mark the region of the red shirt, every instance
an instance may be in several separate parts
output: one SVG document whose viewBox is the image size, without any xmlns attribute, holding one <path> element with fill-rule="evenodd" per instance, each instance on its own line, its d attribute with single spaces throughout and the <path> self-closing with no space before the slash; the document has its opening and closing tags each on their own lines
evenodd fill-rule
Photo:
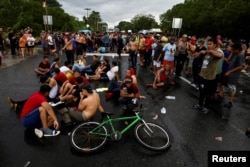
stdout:
<svg viewBox="0 0 250 167">
<path fill-rule="evenodd" d="M 46 63 L 46 65 L 43 61 L 41 62 L 40 62 L 38 67 L 44 69 L 50 69 L 50 63 Z"/>
<path fill-rule="evenodd" d="M 67 80 L 68 80 L 68 79 L 65 74 L 66 73 L 61 72 L 60 73 L 55 75 L 54 78 L 57 82 L 60 86 L 61 85 Z"/>
<path fill-rule="evenodd" d="M 146 38 L 145 41 L 145 45 L 144 49 L 147 50 L 153 49 L 152 48 L 153 41 L 152 38 Z"/>
<path fill-rule="evenodd" d="M 71 84 L 76 85 L 76 81 L 75 77 L 72 77 L 68 79 Z M 84 84 L 89 84 L 88 80 L 83 76 L 82 75 L 83 81 Z"/>
<path fill-rule="evenodd" d="M 39 107 L 40 107 L 43 102 L 47 102 L 47 100 L 45 96 L 39 92 L 36 92 L 34 93 L 29 97 L 25 103 L 20 115 L 21 120 L 23 118 L 35 109 Z"/>
<path fill-rule="evenodd" d="M 133 84 L 129 87 L 125 86 L 127 85 L 124 83 L 123 83 L 120 88 L 121 90 L 125 87 L 127 87 L 127 92 L 129 94 L 133 93 L 136 94 L 139 92 L 138 88 L 136 88 L 138 87 Z"/>
</svg>

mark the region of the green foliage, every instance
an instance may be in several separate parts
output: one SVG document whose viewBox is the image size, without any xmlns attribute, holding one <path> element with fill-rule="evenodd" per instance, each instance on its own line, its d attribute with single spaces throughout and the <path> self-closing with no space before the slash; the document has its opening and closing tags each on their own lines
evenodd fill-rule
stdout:
<svg viewBox="0 0 250 167">
<path fill-rule="evenodd" d="M 133 19 L 132 17 L 131 23 L 133 26 L 133 32 L 137 32 L 143 29 L 147 29 L 146 30 L 153 28 L 157 28 L 159 27 L 157 22 L 155 20 L 154 16 L 150 15 L 152 14 L 145 15 L 139 14 L 141 15 L 136 15 Z"/>
<path fill-rule="evenodd" d="M 203 36 L 210 35 L 214 36 L 220 34 L 225 37 L 240 38 L 250 38 L 249 27 L 250 29 L 250 22 L 247 21 L 250 15 L 249 11 L 250 7 L 250 3 L 246 0 L 200 0 L 186 0 L 185 3 L 176 5 L 171 9 L 167 11 L 160 16 L 161 24 L 161 28 L 163 29 L 166 27 L 171 28 L 173 18 L 182 18 L 183 22 L 181 32 L 191 35 Z"/>
<path fill-rule="evenodd" d="M 39 35 L 42 29 L 45 29 L 45 26 L 43 22 L 43 15 L 46 15 L 46 9 L 42 5 L 42 0 L 0 0 L 0 26 L 5 27 L 5 31 L 9 27 L 13 27 L 16 32 L 20 31 L 28 26 L 32 28 L 34 32 L 32 33 L 36 36 Z M 57 0 L 47 0 L 47 14 L 53 16 L 53 24 L 52 26 L 53 30 L 72 31 L 76 31 L 83 28 L 84 24 L 68 14 L 64 12 Z"/>
</svg>

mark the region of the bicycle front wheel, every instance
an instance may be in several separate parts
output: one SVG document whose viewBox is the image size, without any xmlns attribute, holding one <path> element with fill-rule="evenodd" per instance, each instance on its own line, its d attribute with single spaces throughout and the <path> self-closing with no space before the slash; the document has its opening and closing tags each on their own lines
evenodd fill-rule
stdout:
<svg viewBox="0 0 250 167">
<path fill-rule="evenodd" d="M 73 148 L 78 151 L 85 153 L 89 153 L 97 151 L 101 149 L 107 141 L 107 129 L 103 126 L 98 126 L 101 124 L 97 122 L 85 122 L 87 123 L 83 123 L 75 127 L 72 131 L 70 135 L 70 143 Z"/>
<path fill-rule="evenodd" d="M 158 125 L 154 123 L 146 123 L 146 126 L 144 123 L 140 123 L 136 125 L 134 132 L 135 132 L 135 136 L 138 142 L 143 146 L 151 150 L 158 151 L 160 151 L 165 150 L 171 146 L 171 141 L 168 133 L 165 129 Z"/>
</svg>

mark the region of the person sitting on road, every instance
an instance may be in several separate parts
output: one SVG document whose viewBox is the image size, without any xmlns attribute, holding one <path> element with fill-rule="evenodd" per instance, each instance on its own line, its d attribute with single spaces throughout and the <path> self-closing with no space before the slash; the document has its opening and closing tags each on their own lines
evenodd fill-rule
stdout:
<svg viewBox="0 0 250 167">
<path fill-rule="evenodd" d="M 65 74 L 68 79 L 73 76 L 73 70 L 71 70 L 72 66 L 69 61 L 65 61 L 63 66 L 60 67 L 60 71 L 64 73 L 65 73 Z"/>
<path fill-rule="evenodd" d="M 59 66 L 60 62 L 60 58 L 58 57 L 54 59 L 53 62 L 50 67 L 50 75 L 53 76 L 55 75 L 55 68 L 60 68 L 60 64 Z"/>
<path fill-rule="evenodd" d="M 51 88 L 50 92 L 49 93 L 49 99 L 51 99 L 55 98 L 58 93 L 58 85 L 55 79 L 50 77 L 51 76 L 46 75 L 41 77 L 40 78 L 40 83 L 44 84 L 48 84 Z"/>
<path fill-rule="evenodd" d="M 68 95 L 66 94 L 71 94 L 73 89 L 74 85 L 76 85 L 76 78 L 80 76 L 84 79 L 83 80 L 84 84 L 88 84 L 89 83 L 87 79 L 83 76 L 82 77 L 80 71 L 76 70 L 75 72 L 74 70 L 73 76 L 69 79 L 63 83 L 59 91 L 60 95 L 63 96 Z"/>
<path fill-rule="evenodd" d="M 162 68 L 158 70 L 155 76 L 154 80 L 152 84 L 151 83 L 147 84 L 148 87 L 152 87 L 153 89 L 157 89 L 158 87 L 162 87 L 168 84 L 170 80 L 171 76 L 170 75 L 170 70 L 171 70 L 169 65 L 165 66 L 167 67 L 162 67 Z"/>
<path fill-rule="evenodd" d="M 59 86 L 62 86 L 63 83 L 68 80 L 68 79 L 65 73 L 61 72 L 59 68 L 55 68 L 54 71 L 55 71 L 55 75 L 52 77 L 55 79 Z"/>
<path fill-rule="evenodd" d="M 38 68 L 37 67 L 34 71 L 38 74 L 36 75 L 42 75 L 40 76 L 46 75 L 50 73 L 50 63 L 49 58 L 46 54 L 46 56 L 44 56 L 42 61 L 39 63 Z"/>
<path fill-rule="evenodd" d="M 133 84 L 132 78 L 130 77 L 126 77 L 123 84 L 121 85 L 120 90 L 120 95 L 119 102 L 124 105 L 125 105 L 123 109 L 126 110 L 129 108 L 129 104 L 131 104 L 131 100 L 135 98 L 140 99 L 139 91 L 137 85 Z"/>
<path fill-rule="evenodd" d="M 24 105 L 20 115 L 20 120 L 21 118 L 22 125 L 28 129 L 35 129 L 35 132 L 37 136 L 41 138 L 43 135 L 46 136 L 54 136 L 59 135 L 60 131 L 55 131 L 59 128 L 59 124 L 56 116 L 52 108 L 47 101 L 47 96 L 48 96 L 51 89 L 52 88 L 48 85 L 41 85 L 40 88 L 39 92 L 36 92 L 31 95 L 27 100 Z M 50 129 L 51 125 L 52 126 L 56 129 L 54 130 Z"/>
<path fill-rule="evenodd" d="M 88 66 L 87 66 L 82 69 L 81 70 L 80 68 L 81 74 L 86 75 L 84 74 L 93 75 L 95 74 L 95 70 L 99 67 L 101 63 L 96 55 L 93 55 L 93 59 L 92 63 Z"/>
<path fill-rule="evenodd" d="M 89 80 L 100 80 L 105 81 L 105 80 L 107 81 L 116 80 L 114 79 L 119 80 L 119 76 L 118 74 L 119 68 L 117 64 L 117 62 L 113 61 L 112 63 L 111 70 L 108 66 L 107 64 L 107 67 L 104 69 L 109 69 L 106 73 L 105 71 L 107 70 L 105 70 L 101 73 L 97 73 L 96 75 L 89 75 L 91 76 L 86 75 Z M 107 63 L 106 61 L 103 62 Z"/>
<path fill-rule="evenodd" d="M 80 94 L 80 98 L 79 103 L 77 108 L 71 108 L 67 110 L 67 109 L 62 112 L 61 112 L 64 116 L 65 118 L 65 115 L 68 115 L 68 118 L 72 118 L 73 120 L 71 121 L 76 121 L 81 122 L 91 120 L 95 114 L 97 110 L 97 108 L 100 112 L 104 112 L 104 110 L 101 104 L 100 98 L 98 94 L 92 90 L 92 87 L 88 84 L 86 85 L 82 85 L 80 88 L 81 92 L 78 94 Z M 69 119 L 67 123 L 71 122 L 69 121 Z"/>
<path fill-rule="evenodd" d="M 86 66 L 87 68 L 87 64 L 86 57 L 82 56 L 81 56 L 79 58 L 74 64 L 72 68 L 73 71 L 77 70 L 82 71 Z"/>
</svg>

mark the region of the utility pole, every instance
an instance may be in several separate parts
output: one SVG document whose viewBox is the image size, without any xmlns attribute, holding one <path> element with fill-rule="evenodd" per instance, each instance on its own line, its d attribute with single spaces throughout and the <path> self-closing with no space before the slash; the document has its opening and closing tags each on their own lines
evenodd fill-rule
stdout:
<svg viewBox="0 0 250 167">
<path fill-rule="evenodd" d="M 48 31 L 49 30 L 48 23 L 48 16 L 47 5 L 46 0 L 42 0 L 42 5 L 45 9 L 46 15 L 46 25 L 45 23 L 46 28 L 44 28 Z"/>
</svg>

